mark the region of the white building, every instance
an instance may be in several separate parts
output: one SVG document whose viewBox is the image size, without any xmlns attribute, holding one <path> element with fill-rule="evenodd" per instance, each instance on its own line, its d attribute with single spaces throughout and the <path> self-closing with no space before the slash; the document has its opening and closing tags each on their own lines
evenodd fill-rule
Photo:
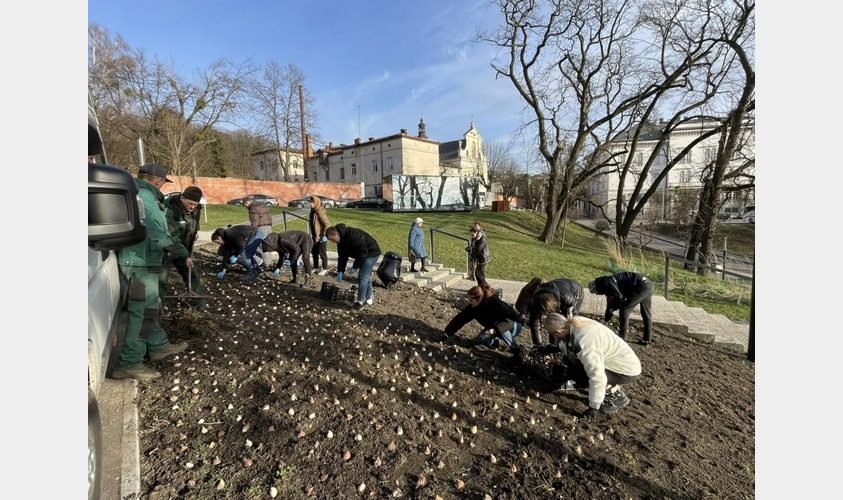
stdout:
<svg viewBox="0 0 843 500">
<path fill-rule="evenodd" d="M 644 215 L 663 220 L 687 220 L 697 208 L 702 182 L 703 169 L 715 159 L 720 135 L 715 134 L 700 142 L 672 168 L 646 206 Z M 683 124 L 672 131 L 651 166 L 643 185 L 645 190 L 649 188 L 671 159 L 675 157 L 693 140 L 716 126 L 715 122 L 698 120 Z M 663 123 L 645 123 L 639 137 L 631 167 L 624 184 L 623 198 L 631 196 L 643 167 L 663 135 Z M 616 169 L 594 177 L 587 185 L 587 193 L 593 203 L 601 206 L 610 218 L 614 216 L 621 173 Z M 747 205 L 754 205 L 754 189 L 725 194 L 726 198 L 720 212 L 726 214 L 741 213 Z M 732 164 L 736 167 L 744 162 L 744 158 L 754 158 L 754 127 L 750 125 L 747 129 L 747 138 Z M 632 132 L 620 134 L 604 147 L 611 154 L 628 150 Z M 601 218 L 600 211 L 593 206 L 587 206 L 583 209 L 588 217 Z M 616 160 L 623 165 L 627 158 L 621 154 Z M 747 171 L 754 176 L 754 167 Z"/>
<path fill-rule="evenodd" d="M 301 150 L 295 149 L 286 150 L 274 148 L 256 152 L 252 154 L 253 162 L 253 175 L 255 180 L 279 181 L 294 182 L 303 182 L 305 179 L 304 158 Z M 288 162 L 289 168 L 289 177 L 285 179 L 282 162 Z M 279 155 L 282 160 L 279 162 Z"/>
<path fill-rule="evenodd" d="M 401 129 L 400 133 L 380 138 L 370 137 L 364 142 L 358 137 L 352 145 L 341 144 L 337 146 L 330 143 L 305 162 L 309 182 L 330 182 L 363 183 L 366 196 L 382 196 L 384 178 L 393 175 L 416 176 L 483 176 L 484 182 L 488 180 L 488 165 L 483 149 L 481 136 L 472 124 L 461 140 L 444 143 L 428 139 L 424 123 L 421 119 L 417 136 L 409 135 L 406 129 Z"/>
</svg>

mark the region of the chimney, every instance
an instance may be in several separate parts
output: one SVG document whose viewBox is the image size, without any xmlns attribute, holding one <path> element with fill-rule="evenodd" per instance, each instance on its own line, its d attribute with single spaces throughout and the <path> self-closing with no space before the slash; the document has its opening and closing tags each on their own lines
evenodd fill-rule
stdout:
<svg viewBox="0 0 843 500">
<path fill-rule="evenodd" d="M 312 143 L 312 138 L 310 134 L 306 134 L 305 137 L 306 138 L 305 145 L 304 157 L 309 158 L 313 156 Z"/>
<path fill-rule="evenodd" d="M 374 141 L 375 138 L 373 137 L 369 137 L 368 140 L 369 142 Z"/>
<path fill-rule="evenodd" d="M 361 143 L 361 139 L 358 137 L 354 139 L 354 143 L 355 145 L 359 145 Z"/>
<path fill-rule="evenodd" d="M 333 149 L 333 145 L 331 141 L 330 143 L 329 141 L 327 149 L 329 150 L 329 151 Z"/>
<path fill-rule="evenodd" d="M 407 129 L 404 128 L 400 129 L 401 136 L 402 135 L 406 135 L 407 133 Z"/>
</svg>

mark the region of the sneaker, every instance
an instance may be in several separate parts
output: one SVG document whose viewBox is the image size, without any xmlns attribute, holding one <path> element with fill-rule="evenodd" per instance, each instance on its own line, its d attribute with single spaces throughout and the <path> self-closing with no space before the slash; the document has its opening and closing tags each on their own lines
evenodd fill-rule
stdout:
<svg viewBox="0 0 843 500">
<path fill-rule="evenodd" d="M 161 373 L 142 364 L 138 364 L 127 367 L 116 367 L 112 373 L 111 378 L 116 379 L 129 379 L 129 378 L 137 380 L 141 382 L 147 382 L 157 378 L 161 377 Z"/>
<path fill-rule="evenodd" d="M 321 276 L 325 276 L 329 273 L 328 269 L 324 269 L 318 273 Z"/>
<path fill-rule="evenodd" d="M 639 345 L 647 347 L 648 346 L 652 345 L 654 342 L 652 339 L 650 340 L 642 340 L 638 342 L 639 344 Z"/>
<path fill-rule="evenodd" d="M 365 301 L 366 304 L 371 306 L 372 304 L 373 306 L 373 299 L 370 298 Z"/>
<path fill-rule="evenodd" d="M 187 342 L 182 342 L 175 344 L 167 343 L 162 347 L 154 351 L 149 353 L 149 357 L 151 361 L 159 361 L 171 355 L 180 353 L 187 349 L 188 345 Z"/>
<path fill-rule="evenodd" d="M 600 411 L 607 414 L 611 414 L 628 405 L 630 400 L 621 387 L 614 393 L 608 394 L 600 408 Z"/>
<path fill-rule="evenodd" d="M 429 272 L 429 270 L 423 267 L 419 270 L 420 273 L 424 273 Z"/>
<path fill-rule="evenodd" d="M 352 307 L 353 310 L 358 311 L 359 311 L 367 307 L 368 305 L 369 304 L 355 302 Z"/>
</svg>

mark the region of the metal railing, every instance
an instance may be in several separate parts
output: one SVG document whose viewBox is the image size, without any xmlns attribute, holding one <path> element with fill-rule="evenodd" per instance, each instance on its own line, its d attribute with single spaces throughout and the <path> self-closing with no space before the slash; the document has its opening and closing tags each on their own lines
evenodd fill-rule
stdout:
<svg viewBox="0 0 843 500">
<path fill-rule="evenodd" d="M 470 239 L 456 235 L 443 230 L 438 229 L 430 227 L 430 261 L 434 263 L 435 242 L 434 233 L 440 233 L 453 238 L 463 241 L 468 244 L 470 243 Z M 466 274 L 469 274 L 470 270 L 470 258 L 468 252 L 466 252 Z"/>
<path fill-rule="evenodd" d="M 286 210 L 282 210 L 282 216 L 284 229 L 285 233 L 288 229 L 287 217 L 288 215 L 293 217 L 298 218 L 307 222 L 309 221 L 309 218 L 298 215 L 294 213 L 288 212 Z M 311 230 L 309 222 L 307 226 L 307 232 L 312 238 Z"/>
</svg>

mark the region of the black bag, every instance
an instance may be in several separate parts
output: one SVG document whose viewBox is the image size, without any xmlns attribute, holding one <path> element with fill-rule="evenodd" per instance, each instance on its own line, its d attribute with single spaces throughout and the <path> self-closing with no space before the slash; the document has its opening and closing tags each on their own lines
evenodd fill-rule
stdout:
<svg viewBox="0 0 843 500">
<path fill-rule="evenodd" d="M 388 288 L 399 281 L 401 270 L 402 256 L 392 251 L 385 253 L 377 270 L 377 275 L 386 288 Z"/>
</svg>

